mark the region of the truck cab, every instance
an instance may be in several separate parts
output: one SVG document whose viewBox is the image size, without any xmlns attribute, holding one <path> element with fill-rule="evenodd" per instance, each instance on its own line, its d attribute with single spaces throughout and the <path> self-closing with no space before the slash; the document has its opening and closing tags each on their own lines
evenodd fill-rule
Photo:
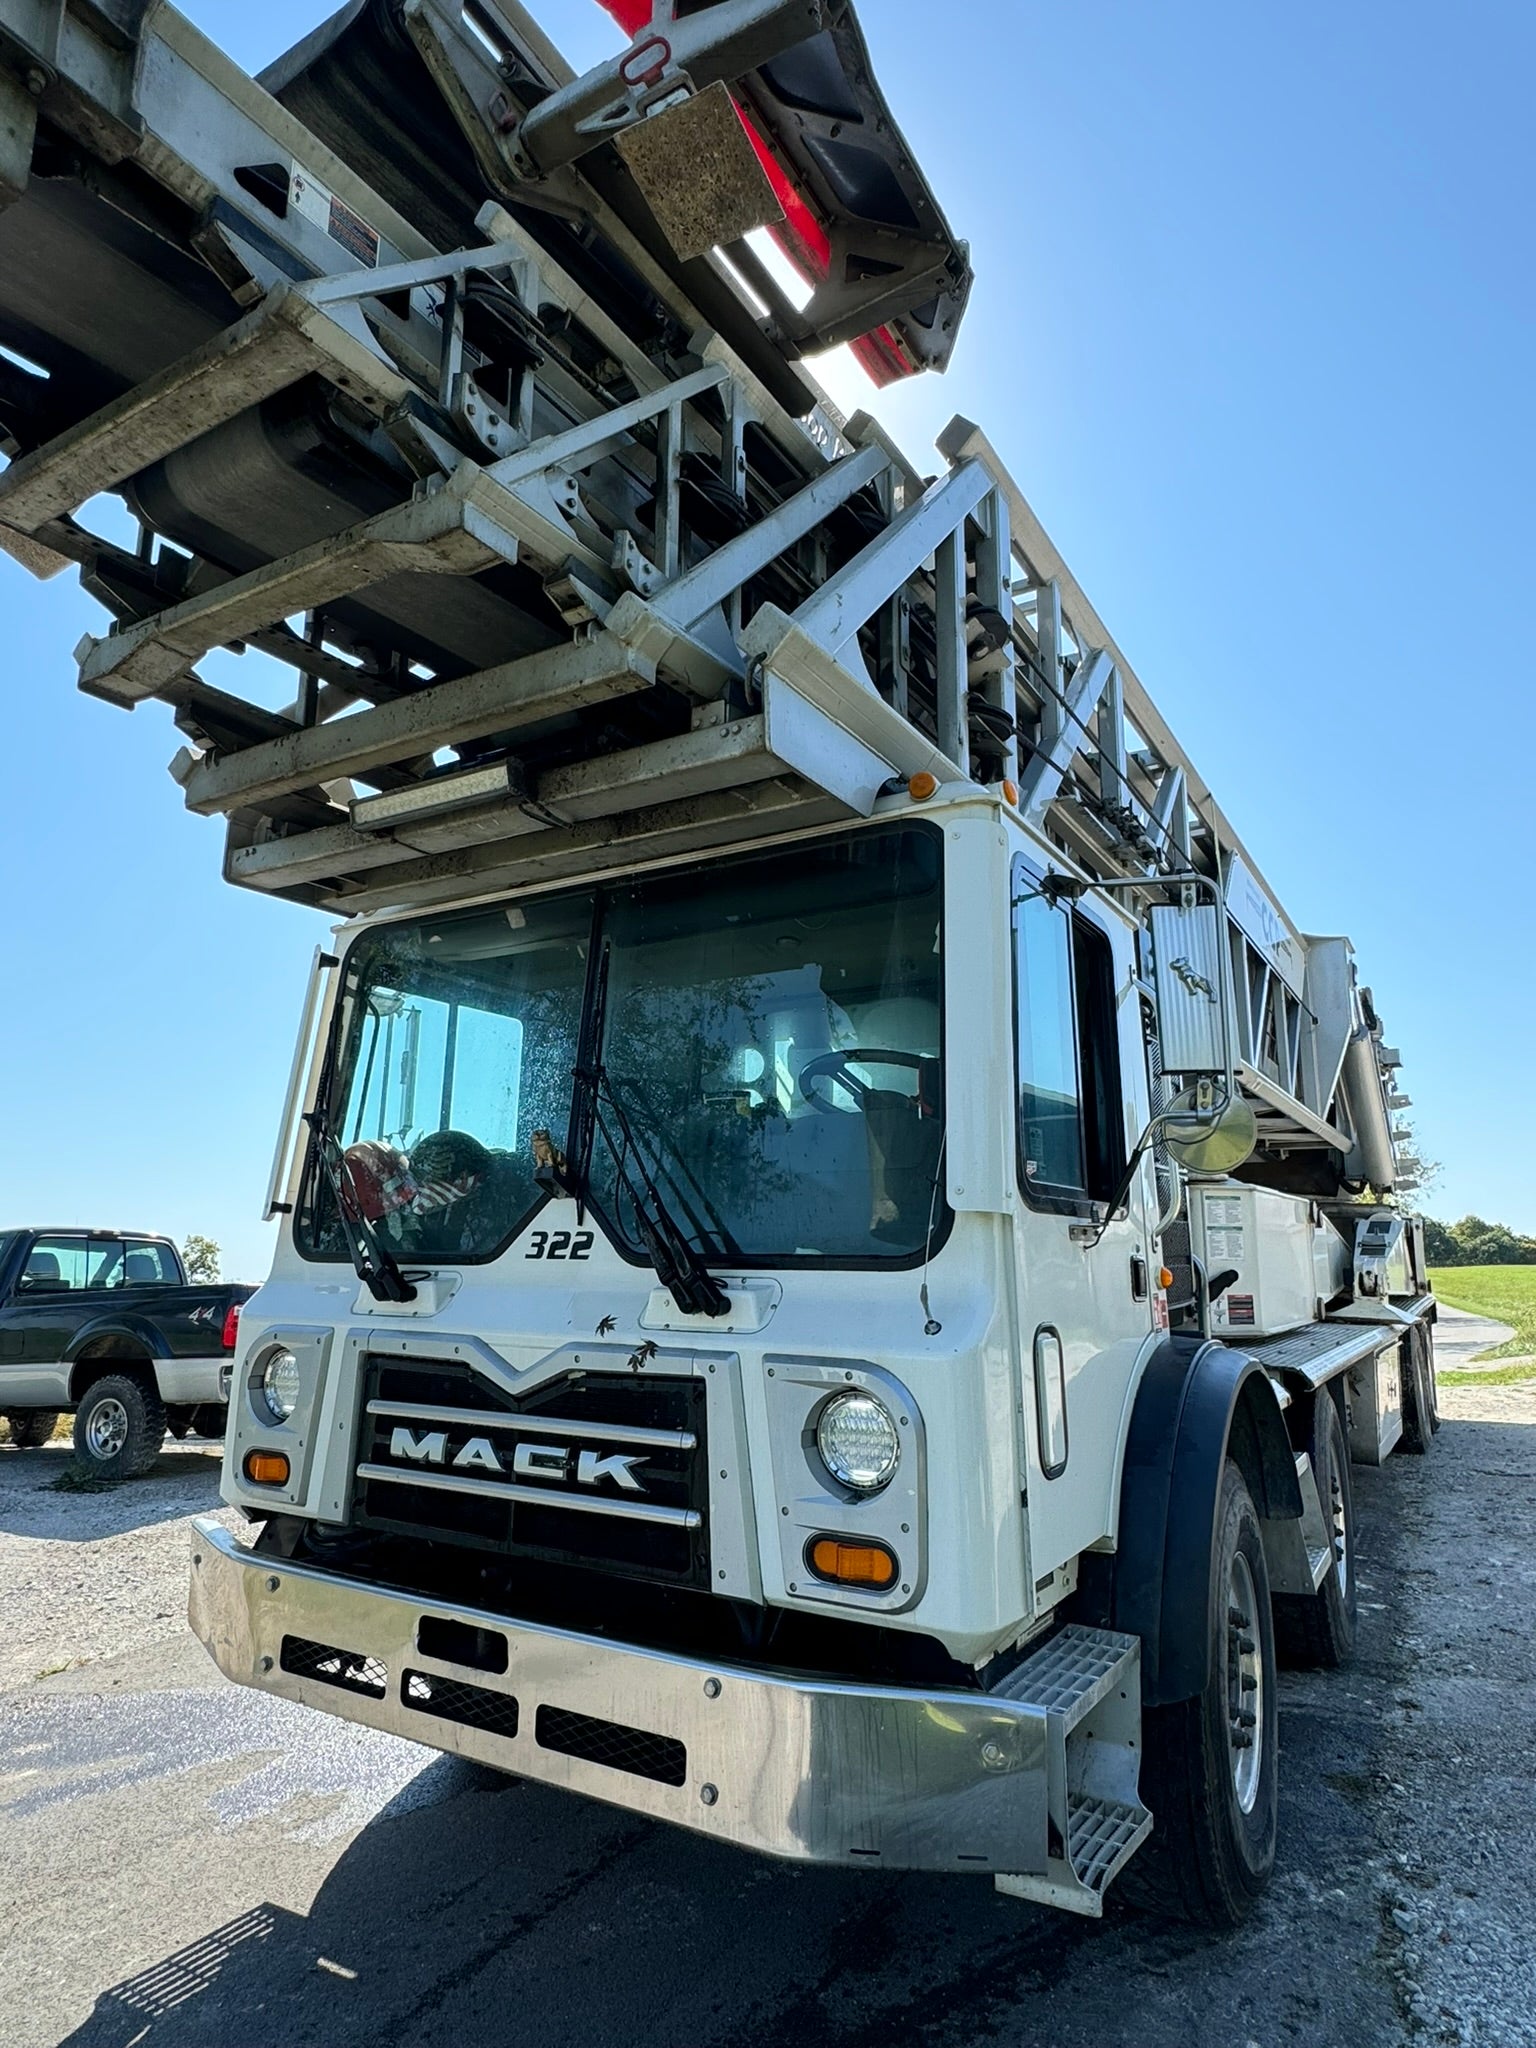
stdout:
<svg viewBox="0 0 1536 2048">
<path fill-rule="evenodd" d="M 225 1490 L 261 1527 L 248 1562 L 211 1525 L 198 1531 L 193 1618 L 229 1674 L 787 1856 L 987 1870 L 1009 1889 L 1089 1913 L 1152 1828 L 1140 1774 L 1148 1741 L 1183 1755 L 1188 1698 L 1232 1686 L 1217 1753 L 1231 1836 L 1209 1854 L 1204 1911 L 1230 1918 L 1272 1857 L 1276 1628 L 1314 1634 L 1331 1599 L 1329 1655 L 1347 1654 L 1354 1616 L 1346 1431 L 1380 1456 L 1376 1370 L 1400 1326 L 1337 1327 L 1324 1311 L 1354 1293 L 1343 1230 L 1305 1199 L 1234 1183 L 1218 1162 L 1180 1189 L 1199 1243 L 1172 1254 L 1153 1093 L 1162 1088 L 1152 931 L 1026 823 L 1005 793 L 886 795 L 867 822 L 717 856 L 353 925 L 322 964 L 272 1276 L 245 1311 Z M 1243 1278 L 1241 1232 L 1218 1206 L 1257 1202 L 1251 1247 L 1284 1242 L 1241 1350 L 1211 1340 L 1215 1312 Z M 812 1732 L 826 1756 L 873 1738 L 853 1791 L 830 1761 L 785 1779 L 781 1754 Z M 1424 1299 L 1398 1225 L 1398 1296 Z M 288 1606 L 246 1594 L 273 1558 Z M 1213 1641 L 1206 1609 L 1217 1576 L 1226 1588 Z M 727 1732 L 701 1701 L 733 1698 Z"/>
</svg>

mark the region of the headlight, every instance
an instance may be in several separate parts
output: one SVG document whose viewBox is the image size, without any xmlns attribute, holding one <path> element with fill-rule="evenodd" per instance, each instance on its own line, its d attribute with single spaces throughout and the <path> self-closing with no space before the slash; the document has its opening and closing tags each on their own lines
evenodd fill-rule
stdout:
<svg viewBox="0 0 1536 2048">
<path fill-rule="evenodd" d="M 257 1384 L 259 1403 L 265 1406 L 272 1421 L 279 1424 L 287 1422 L 295 1411 L 301 1392 L 301 1376 L 297 1359 L 290 1350 L 280 1349 L 270 1353 L 262 1363 Z"/>
<path fill-rule="evenodd" d="M 881 1400 L 866 1392 L 843 1392 L 832 1398 L 823 1408 L 816 1427 L 817 1450 L 829 1473 L 840 1483 L 859 1492 L 873 1493 L 889 1482 L 901 1457 L 897 1426 Z"/>
</svg>

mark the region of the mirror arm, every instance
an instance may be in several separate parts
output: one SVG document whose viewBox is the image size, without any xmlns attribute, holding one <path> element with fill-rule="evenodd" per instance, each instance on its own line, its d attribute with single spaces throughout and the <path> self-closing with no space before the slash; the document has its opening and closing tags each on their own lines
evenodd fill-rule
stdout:
<svg viewBox="0 0 1536 2048">
<path fill-rule="evenodd" d="M 1094 1226 L 1083 1226 L 1074 1239 L 1086 1250 L 1096 1247 L 1110 1224 L 1125 1205 L 1136 1175 L 1149 1147 L 1161 1130 L 1172 1124 L 1188 1124 L 1197 1129 L 1207 1128 L 1221 1117 L 1234 1098 L 1235 1090 L 1230 1090 L 1224 1100 L 1197 1114 L 1186 1111 L 1168 1110 L 1156 1113 L 1149 1120 L 1135 1146 L 1101 1220 Z M 1166 1222 L 1159 1218 L 1159 1233 L 1177 1215 L 1183 1193 Z"/>
<path fill-rule="evenodd" d="M 1149 1121 L 1133 1149 L 1119 1182 L 1105 1209 L 1102 1219 L 1094 1226 L 1084 1226 L 1074 1239 L 1086 1250 L 1096 1247 L 1109 1226 L 1125 1205 L 1141 1163 L 1159 1128 L 1170 1120 L 1170 1113 L 1162 1112 L 1154 1115 Z"/>
</svg>

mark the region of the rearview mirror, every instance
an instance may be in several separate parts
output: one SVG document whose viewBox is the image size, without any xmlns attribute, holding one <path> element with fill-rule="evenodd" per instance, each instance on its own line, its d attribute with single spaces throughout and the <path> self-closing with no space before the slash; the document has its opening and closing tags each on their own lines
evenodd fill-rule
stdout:
<svg viewBox="0 0 1536 2048">
<path fill-rule="evenodd" d="M 1258 1132 L 1255 1112 L 1242 1098 L 1232 1097 L 1219 1111 L 1202 1113 L 1195 1106 L 1194 1091 L 1188 1091 L 1173 1104 L 1160 1138 L 1165 1149 L 1187 1169 L 1208 1174 L 1228 1174 L 1251 1157 L 1257 1145 Z"/>
</svg>

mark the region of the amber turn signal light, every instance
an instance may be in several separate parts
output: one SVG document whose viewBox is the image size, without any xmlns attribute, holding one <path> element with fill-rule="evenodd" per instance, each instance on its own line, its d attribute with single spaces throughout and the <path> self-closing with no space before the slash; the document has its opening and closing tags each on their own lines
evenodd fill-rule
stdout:
<svg viewBox="0 0 1536 2048">
<path fill-rule="evenodd" d="M 287 1485 L 290 1474 L 290 1461 L 284 1453 L 270 1451 L 254 1450 L 246 1454 L 243 1468 L 245 1478 L 252 1483 L 264 1485 Z"/>
<path fill-rule="evenodd" d="M 1160 1290 L 1166 1291 L 1173 1286 L 1175 1277 L 1171 1270 L 1162 1266 L 1158 1271 L 1157 1278 L 1157 1283 Z"/>
<path fill-rule="evenodd" d="M 1017 785 L 1013 780 L 1005 779 L 1001 786 L 1005 801 L 1017 809 L 1019 802 L 1019 790 Z"/>
<path fill-rule="evenodd" d="M 938 788 L 938 780 L 931 772 L 921 771 L 911 776 L 908 783 L 908 792 L 913 801 L 924 802 L 933 797 Z"/>
<path fill-rule="evenodd" d="M 896 1580 L 898 1567 L 894 1555 L 882 1544 L 854 1543 L 828 1535 L 813 1540 L 807 1552 L 810 1569 L 820 1578 L 835 1583 L 866 1587 L 879 1591 L 889 1588 Z"/>
</svg>

